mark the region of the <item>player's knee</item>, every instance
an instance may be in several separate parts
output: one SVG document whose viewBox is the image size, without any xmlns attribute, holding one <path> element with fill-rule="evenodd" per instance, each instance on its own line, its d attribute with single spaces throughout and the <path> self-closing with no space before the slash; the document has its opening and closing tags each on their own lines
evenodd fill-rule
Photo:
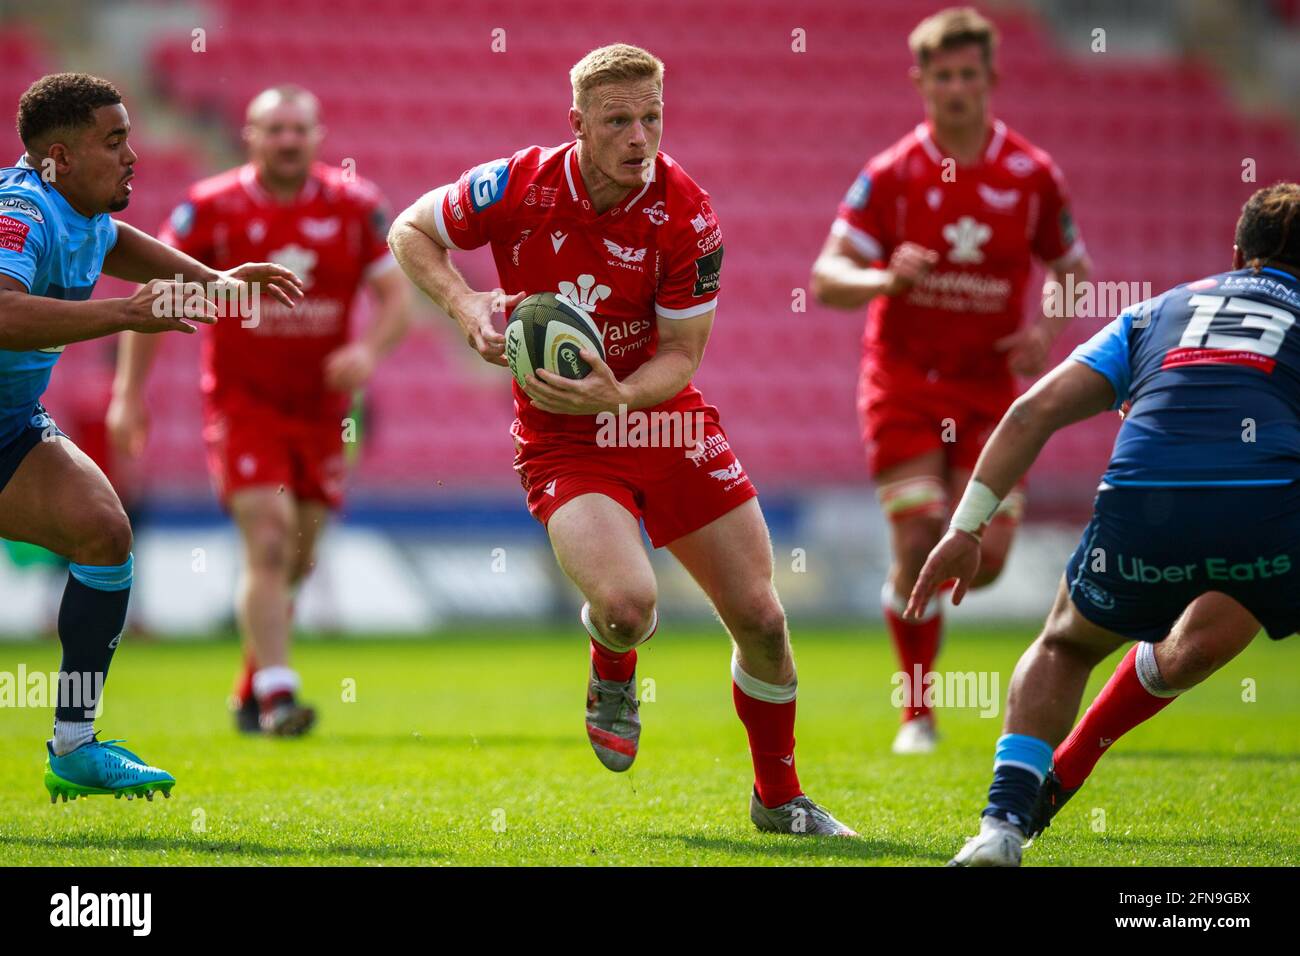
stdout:
<svg viewBox="0 0 1300 956">
<path fill-rule="evenodd" d="M 1073 617 L 1055 608 L 1035 642 L 1036 647 L 1042 652 L 1083 663 L 1090 667 L 1094 667 L 1109 655 L 1118 645 L 1102 646 L 1079 632 L 1077 628 L 1072 626 Z"/>
<path fill-rule="evenodd" d="M 656 597 L 652 591 L 625 590 L 611 594 L 602 600 L 592 601 L 592 619 L 606 640 L 621 647 L 634 647 L 645 638 L 654 622 Z"/>
<path fill-rule="evenodd" d="M 1170 645 L 1157 653 L 1157 663 L 1162 681 L 1170 689 L 1185 690 L 1198 684 L 1219 668 L 1224 661 L 1224 655 L 1214 646 L 1211 632 L 1195 631 L 1189 634 L 1180 634 L 1176 640 L 1163 642 Z"/>
<path fill-rule="evenodd" d="M 289 573 L 289 580 L 291 585 L 295 585 L 306 579 L 314 569 L 316 565 L 316 560 L 314 552 L 304 552 L 300 550 L 292 562 Z"/>
<path fill-rule="evenodd" d="M 775 594 L 769 592 L 750 601 L 740 602 L 740 609 L 728 611 L 724 621 L 736 642 L 743 646 L 748 654 L 757 654 L 770 661 L 780 662 L 788 652 L 788 630 L 786 614 Z"/>
<path fill-rule="evenodd" d="M 251 571 L 288 576 L 292 572 L 295 561 L 288 538 L 288 528 L 285 523 L 272 519 L 257 523 L 251 528 L 246 537 L 246 548 L 247 562 Z"/>
<path fill-rule="evenodd" d="M 87 527 L 94 530 L 87 533 L 82 541 L 77 543 L 70 557 L 73 562 L 90 566 L 114 566 L 124 564 L 130 555 L 133 542 L 133 535 L 129 520 L 119 504 L 115 501 L 89 509 Z"/>
</svg>

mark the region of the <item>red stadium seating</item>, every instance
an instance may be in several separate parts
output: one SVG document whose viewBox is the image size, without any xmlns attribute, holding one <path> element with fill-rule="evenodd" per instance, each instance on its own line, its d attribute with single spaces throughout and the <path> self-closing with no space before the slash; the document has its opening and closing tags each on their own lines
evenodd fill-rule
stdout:
<svg viewBox="0 0 1300 956">
<path fill-rule="evenodd" d="M 826 234 L 837 203 L 864 160 L 918 122 L 921 107 L 908 79 L 905 37 L 919 14 L 911 0 L 879 0 L 867 5 L 818 0 L 793 6 L 777 0 L 620 4 L 617 23 L 605 19 L 610 8 L 580 0 L 519 0 L 491 8 L 404 0 L 348 0 L 331 4 L 327 17 L 313 0 L 214 0 L 206 53 L 193 53 L 188 32 L 157 44 L 150 59 L 154 81 L 178 106 L 212 116 L 236 133 L 249 96 L 273 82 L 300 82 L 321 96 L 328 133 L 326 160 L 354 159 L 359 173 L 380 183 L 397 209 L 467 167 L 531 144 L 566 140 L 567 67 L 590 48 L 619 38 L 644 45 L 667 60 L 665 148 L 710 191 L 727 235 L 727 265 L 715 335 L 699 378 L 761 488 L 866 481 L 853 404 L 862 316 L 790 307 Z M 1227 267 L 1235 215 L 1257 182 L 1242 182 L 1242 158 L 1253 158 L 1259 185 L 1297 173 L 1295 142 L 1285 125 L 1241 116 L 1210 74 L 1191 63 L 1103 58 L 1068 60 L 1033 16 L 999 16 L 1003 81 L 995 100 L 999 115 L 1055 155 L 1072 185 L 1077 219 L 1103 280 L 1145 280 L 1158 292 L 1171 283 Z M 374 487 L 426 490 L 434 478 L 450 488 L 504 487 L 513 481 L 507 428 L 512 416 L 504 376 L 491 374 L 452 334 L 430 334 L 401 350 L 372 388 L 370 440 L 358 480 Z M 158 478 L 182 485 L 201 473 L 193 377 L 195 342 L 168 341 L 151 463 Z M 1084 496 L 1104 463 L 1116 422 L 1107 419 L 1074 427 L 1050 445 L 1033 477 L 1038 500 Z M 180 157 L 144 156 L 132 217 L 152 226 L 194 171 Z M 488 257 L 479 254 L 466 267 L 471 282 L 483 287 L 496 281 Z M 1080 319 L 1058 353 L 1099 328 L 1100 319 Z M 807 53 L 792 52 L 794 29 L 805 30 Z M 506 53 L 491 51 L 496 28 L 505 29 Z"/>
</svg>

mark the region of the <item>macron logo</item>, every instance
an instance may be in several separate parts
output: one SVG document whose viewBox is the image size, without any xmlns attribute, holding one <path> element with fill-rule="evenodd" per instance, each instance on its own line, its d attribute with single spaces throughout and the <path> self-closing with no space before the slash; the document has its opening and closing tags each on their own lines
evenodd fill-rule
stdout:
<svg viewBox="0 0 1300 956">
<path fill-rule="evenodd" d="M 590 313 L 594 313 L 599 302 L 611 296 L 612 290 L 609 286 L 602 284 L 597 284 L 594 276 L 590 274 L 582 274 L 578 278 L 576 283 L 565 281 L 560 282 L 557 287 L 559 295 L 576 307 Z"/>
<path fill-rule="evenodd" d="M 551 234 L 551 239 L 554 252 L 558 253 L 559 249 L 567 238 L 567 234 L 557 230 Z"/>
<path fill-rule="evenodd" d="M 69 893 L 56 893 L 51 898 L 50 925 L 56 927 L 131 927 L 135 936 L 149 936 L 151 929 L 151 893 L 81 893 L 78 886 L 73 885 Z"/>
</svg>

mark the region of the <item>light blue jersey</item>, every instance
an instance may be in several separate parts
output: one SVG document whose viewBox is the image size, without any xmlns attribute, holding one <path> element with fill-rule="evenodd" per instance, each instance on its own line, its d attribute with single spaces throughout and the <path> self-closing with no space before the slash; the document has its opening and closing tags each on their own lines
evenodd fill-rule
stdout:
<svg viewBox="0 0 1300 956">
<path fill-rule="evenodd" d="M 76 212 L 56 189 L 43 181 L 40 174 L 23 159 L 16 166 L 0 169 L 0 273 L 18 280 L 34 295 L 70 301 L 88 300 L 101 273 L 104 258 L 117 241 L 117 225 L 106 212 L 88 219 Z M 63 346 L 29 351 L 0 350 L 0 448 L 12 441 L 31 421 Z"/>
</svg>

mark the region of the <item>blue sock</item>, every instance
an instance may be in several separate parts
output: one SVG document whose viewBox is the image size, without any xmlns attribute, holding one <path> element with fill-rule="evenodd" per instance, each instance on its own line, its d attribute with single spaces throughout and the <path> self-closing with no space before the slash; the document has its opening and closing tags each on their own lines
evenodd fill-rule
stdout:
<svg viewBox="0 0 1300 956">
<path fill-rule="evenodd" d="M 1005 734 L 998 740 L 995 754 L 994 777 L 988 793 L 989 803 L 981 815 L 997 817 L 1018 827 L 1023 831 L 1027 829 L 1039 789 L 1052 763 L 1053 749 L 1046 741 L 1024 734 Z"/>
<path fill-rule="evenodd" d="M 123 631 L 132 580 L 133 557 L 129 556 L 124 564 L 108 567 L 71 564 L 58 618 L 58 630 L 63 652 L 60 668 L 60 685 L 55 715 L 57 720 L 76 722 L 92 720 L 113 654 Z"/>
</svg>

